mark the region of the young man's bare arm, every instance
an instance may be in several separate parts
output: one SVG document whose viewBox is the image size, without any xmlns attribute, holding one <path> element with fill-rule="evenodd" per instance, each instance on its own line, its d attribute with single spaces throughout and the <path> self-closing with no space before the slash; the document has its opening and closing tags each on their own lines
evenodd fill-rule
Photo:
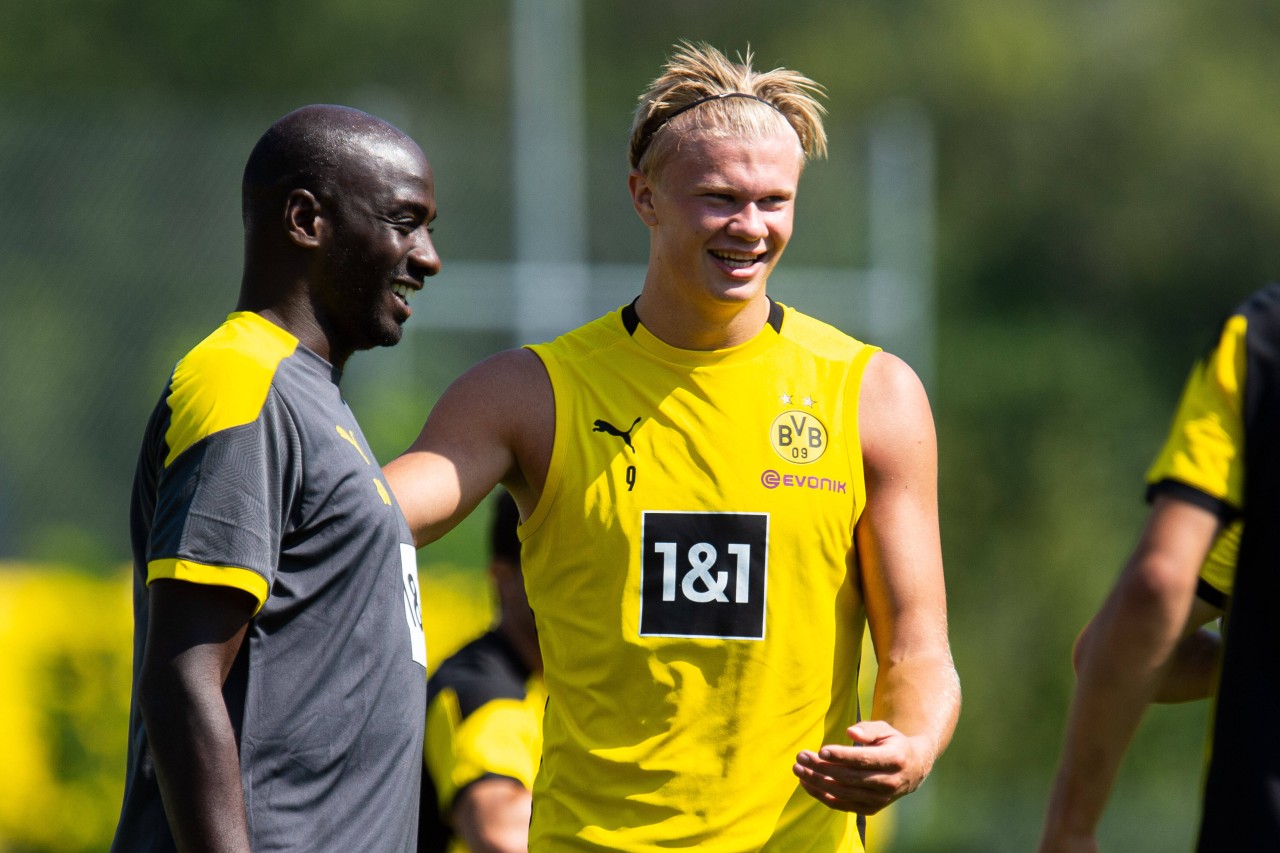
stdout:
<svg viewBox="0 0 1280 853">
<path fill-rule="evenodd" d="M 540 495 L 554 437 L 554 399 L 548 375 L 540 359 L 530 350 L 510 350 L 491 357 L 467 371 L 447 389 L 432 409 L 421 432 L 410 448 L 383 468 L 419 547 L 439 538 L 473 510 L 500 483 L 508 488 L 526 518 Z"/>
<path fill-rule="evenodd" d="M 1194 605 L 1199 570 L 1219 528 L 1218 518 L 1203 508 L 1170 497 L 1156 497 L 1139 543 L 1109 596 L 1080 641 L 1079 679 L 1069 714 L 1062 755 L 1049 806 L 1040 851 L 1096 851 L 1095 831 L 1125 752 L 1148 704 L 1154 701 L 1169 675 L 1169 668 L 1180 643 L 1199 626 L 1193 621 L 1207 614 Z"/>
<path fill-rule="evenodd" d="M 867 504 L 855 534 L 860 576 L 879 667 L 871 719 L 848 729 L 855 745 L 825 744 L 819 754 L 802 752 L 796 771 L 807 791 L 830 807 L 872 814 L 919 786 L 950 739 L 959 713 L 960 691 L 948 640 L 946 601 L 937 513 L 936 439 L 927 397 L 915 373 L 896 357 L 881 353 L 872 358 L 863 381 L 859 420 L 867 485 Z"/>
</svg>

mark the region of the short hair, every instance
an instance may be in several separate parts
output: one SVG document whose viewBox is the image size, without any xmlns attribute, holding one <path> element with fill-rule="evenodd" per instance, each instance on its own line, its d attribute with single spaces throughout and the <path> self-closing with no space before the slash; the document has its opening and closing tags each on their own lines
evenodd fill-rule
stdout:
<svg viewBox="0 0 1280 853">
<path fill-rule="evenodd" d="M 242 187 L 242 214 L 247 227 L 256 208 L 263 203 L 274 205 L 278 199 L 295 189 L 307 189 L 323 200 L 331 199 L 338 191 L 343 172 L 348 166 L 350 154 L 370 139 L 408 139 L 402 131 L 381 119 L 354 108 L 336 105 L 315 104 L 296 109 L 277 120 L 258 140 L 245 165 Z"/>
<path fill-rule="evenodd" d="M 519 510 L 514 500 L 507 491 L 503 490 L 494 500 L 489 536 L 490 557 L 507 561 L 517 566 L 521 566 L 521 544 L 516 530 L 520 520 Z"/>
<path fill-rule="evenodd" d="M 805 160 L 825 157 L 827 148 L 823 119 L 825 109 L 817 98 L 826 94 L 821 85 L 796 71 L 782 68 L 761 72 L 753 69 L 750 49 L 735 62 L 705 43 L 680 42 L 660 75 L 640 97 L 631 126 L 629 154 L 630 166 L 649 174 L 662 165 L 680 137 L 692 131 L 729 136 L 776 131 L 782 118 L 795 132 Z"/>
</svg>

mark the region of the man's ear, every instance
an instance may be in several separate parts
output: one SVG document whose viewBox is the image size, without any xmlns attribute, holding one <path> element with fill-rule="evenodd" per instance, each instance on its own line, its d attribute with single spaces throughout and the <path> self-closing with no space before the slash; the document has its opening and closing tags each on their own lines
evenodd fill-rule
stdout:
<svg viewBox="0 0 1280 853">
<path fill-rule="evenodd" d="M 628 183 L 634 206 L 638 215 L 646 225 L 651 227 L 657 225 L 657 217 L 653 202 L 654 187 L 651 180 L 638 170 L 632 170 L 628 177 Z"/>
<path fill-rule="evenodd" d="M 323 239 L 326 224 L 321 203 L 308 189 L 295 189 L 290 192 L 285 204 L 284 226 L 289 239 L 296 245 L 305 248 L 316 248 Z"/>
</svg>

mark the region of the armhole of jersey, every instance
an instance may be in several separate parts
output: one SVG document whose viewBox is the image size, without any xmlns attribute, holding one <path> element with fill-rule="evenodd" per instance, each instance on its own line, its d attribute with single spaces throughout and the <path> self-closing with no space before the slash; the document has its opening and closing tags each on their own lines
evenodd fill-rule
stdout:
<svg viewBox="0 0 1280 853">
<path fill-rule="evenodd" d="M 269 591 L 267 581 L 256 572 L 245 568 L 226 566 L 213 566 L 186 560 L 169 558 L 151 561 L 148 565 L 147 585 L 158 579 L 174 579 L 203 585 L 228 587 L 242 590 L 256 599 L 257 605 L 254 611 L 255 617 L 265 603 Z"/>
<path fill-rule="evenodd" d="M 863 376 L 870 359 L 875 353 L 882 351 L 880 347 L 864 344 L 851 360 L 846 383 L 844 410 L 843 414 L 847 448 L 850 461 L 850 477 L 855 499 L 855 508 L 851 528 L 857 525 L 866 503 L 866 486 L 859 424 L 860 394 Z"/>
<path fill-rule="evenodd" d="M 563 383 L 559 362 L 554 354 L 545 344 L 525 346 L 539 358 L 547 372 L 552 389 L 553 398 L 554 428 L 553 446 L 543 487 L 536 506 L 528 518 L 521 522 L 517 531 L 521 543 L 535 534 L 546 517 L 562 479 L 563 464 L 566 451 L 567 420 L 560 409 L 560 388 Z"/>
</svg>

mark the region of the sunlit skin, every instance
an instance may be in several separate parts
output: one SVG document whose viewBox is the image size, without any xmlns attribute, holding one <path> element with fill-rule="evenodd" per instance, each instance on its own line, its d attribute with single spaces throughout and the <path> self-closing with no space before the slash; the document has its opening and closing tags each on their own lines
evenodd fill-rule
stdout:
<svg viewBox="0 0 1280 853">
<path fill-rule="evenodd" d="M 787 128 L 772 134 L 741 138 L 716 138 L 702 134 L 689 135 L 658 171 L 648 178 L 636 169 L 628 179 L 635 209 L 651 233 L 649 266 L 637 309 L 646 327 L 663 341 L 680 348 L 705 350 L 732 346 L 749 340 L 763 325 L 768 312 L 766 282 L 791 237 L 797 188 L 804 161 L 796 133 Z"/>
<path fill-rule="evenodd" d="M 401 339 L 402 326 L 412 313 L 407 301 L 410 294 L 422 288 L 425 278 L 436 274 L 442 266 L 429 231 L 436 214 L 433 172 L 419 148 L 406 138 L 365 142 L 360 157 L 354 157 L 336 198 L 320 201 L 320 221 L 327 219 L 332 231 L 328 247 L 316 255 L 313 271 L 312 301 L 316 317 L 328 345 L 330 361 L 339 367 L 354 350 L 393 345 Z"/>
</svg>

